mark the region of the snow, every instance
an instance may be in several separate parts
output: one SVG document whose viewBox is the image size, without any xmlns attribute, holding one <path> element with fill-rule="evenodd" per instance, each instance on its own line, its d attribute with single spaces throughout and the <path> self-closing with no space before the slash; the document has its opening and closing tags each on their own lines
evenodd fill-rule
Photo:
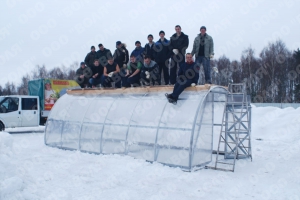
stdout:
<svg viewBox="0 0 300 200">
<path fill-rule="evenodd" d="M 300 200 L 300 108 L 296 109 L 290 108 L 282 109 L 271 107 L 252 107 L 252 146 L 253 160 L 238 160 L 234 173 L 204 169 L 189 173 L 177 168 L 168 167 L 160 164 L 147 162 L 127 156 L 113 155 L 97 155 L 72 151 L 67 151 L 49 147 L 44 145 L 44 134 L 39 132 L 43 127 L 33 128 L 34 133 L 10 134 L 6 132 L 0 132 L 0 199 L 92 199 L 206 199 L 273 199 L 283 199 Z M 17 133 L 29 131 L 29 128 L 18 128 Z"/>
</svg>

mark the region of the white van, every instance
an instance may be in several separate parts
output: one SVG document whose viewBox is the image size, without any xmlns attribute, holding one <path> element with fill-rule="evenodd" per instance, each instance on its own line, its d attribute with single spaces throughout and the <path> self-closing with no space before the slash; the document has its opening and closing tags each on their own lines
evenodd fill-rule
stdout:
<svg viewBox="0 0 300 200">
<path fill-rule="evenodd" d="M 36 96 L 16 95 L 13 95 L 9 96 L 1 96 L 0 99 L 0 131 L 2 131 L 6 128 L 22 127 L 26 127 L 39 126 L 40 122 L 40 108 L 39 98 L 40 97 Z"/>
</svg>

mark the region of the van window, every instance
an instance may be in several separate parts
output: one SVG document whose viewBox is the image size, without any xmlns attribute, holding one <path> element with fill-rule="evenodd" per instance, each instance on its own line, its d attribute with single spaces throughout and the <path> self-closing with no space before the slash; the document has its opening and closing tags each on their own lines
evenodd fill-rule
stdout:
<svg viewBox="0 0 300 200">
<path fill-rule="evenodd" d="M 22 110 L 37 110 L 37 99 L 35 98 L 22 98 Z"/>
<path fill-rule="evenodd" d="M 7 113 L 11 112 L 16 111 L 18 110 L 19 102 L 19 98 L 13 97 L 7 97 L 3 99 L 2 100 L 0 103 L 0 113 Z"/>
</svg>

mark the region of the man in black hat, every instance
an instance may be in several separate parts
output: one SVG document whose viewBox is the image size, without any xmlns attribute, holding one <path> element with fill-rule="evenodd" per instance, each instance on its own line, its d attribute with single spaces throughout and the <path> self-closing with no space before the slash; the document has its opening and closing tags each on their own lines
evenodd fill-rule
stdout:
<svg viewBox="0 0 300 200">
<path fill-rule="evenodd" d="M 101 44 L 98 45 L 99 49 L 96 53 L 96 59 L 99 59 L 99 63 L 101 67 L 102 65 L 102 67 L 106 65 L 107 63 L 108 58 L 111 58 L 112 56 L 111 51 L 108 49 L 104 48 L 103 44 L 99 43 Z"/>
<path fill-rule="evenodd" d="M 206 33 L 206 28 L 205 26 L 201 26 L 200 29 L 200 34 L 198 34 L 194 41 L 192 53 L 192 56 L 195 55 L 196 61 L 196 63 L 200 66 L 202 63 L 203 65 L 205 76 L 205 83 L 207 84 L 211 84 L 210 62 L 210 59 L 212 59 L 214 55 L 214 47 L 213 38 Z"/>
<path fill-rule="evenodd" d="M 141 47 L 141 45 L 140 41 L 136 41 L 135 44 L 136 48 L 132 51 L 131 55 L 135 55 L 134 56 L 137 61 L 143 62 L 144 59 L 143 58 L 144 49 L 145 48 Z"/>
<path fill-rule="evenodd" d="M 119 75 L 122 77 L 124 77 L 126 74 L 127 64 L 129 61 L 129 54 L 127 49 L 126 48 L 126 44 L 122 43 L 121 41 L 117 41 L 116 44 L 116 49 L 113 56 L 114 60 L 114 62 L 116 62 L 120 69 Z"/>
<path fill-rule="evenodd" d="M 188 35 L 186 35 L 181 31 L 181 27 L 180 25 L 176 25 L 175 28 L 176 33 L 172 35 L 171 40 L 170 38 L 171 43 L 170 45 L 170 49 L 172 52 L 172 59 L 170 71 L 170 82 L 171 84 L 175 84 L 176 83 L 177 73 L 177 69 L 180 65 L 185 63 L 185 59 L 186 49 L 187 49 L 189 44 L 189 40 Z"/>
<path fill-rule="evenodd" d="M 91 68 L 87 67 L 86 66 L 84 62 L 81 62 L 80 65 L 79 69 L 77 69 L 76 73 L 75 80 L 80 86 L 82 88 L 90 87 L 89 80 L 89 79 L 92 75 L 92 71 Z"/>
<path fill-rule="evenodd" d="M 91 52 L 89 52 L 86 56 L 84 61 L 87 65 L 88 67 L 92 68 L 94 61 L 96 58 L 96 54 L 95 47 L 93 46 L 91 46 Z"/>
</svg>

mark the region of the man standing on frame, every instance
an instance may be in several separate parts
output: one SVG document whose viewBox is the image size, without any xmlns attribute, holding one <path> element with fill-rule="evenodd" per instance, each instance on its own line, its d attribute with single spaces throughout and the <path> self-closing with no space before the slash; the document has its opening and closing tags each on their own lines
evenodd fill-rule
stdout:
<svg viewBox="0 0 300 200">
<path fill-rule="evenodd" d="M 200 34 L 195 38 L 192 51 L 192 56 L 194 56 L 195 54 L 196 62 L 199 66 L 202 64 L 203 64 L 204 71 L 205 75 L 205 84 L 212 84 L 211 80 L 210 63 L 210 59 L 212 59 L 214 55 L 214 49 L 213 38 L 206 33 L 206 28 L 205 26 L 201 26 L 200 30 Z"/>
<path fill-rule="evenodd" d="M 175 84 L 176 83 L 177 73 L 177 66 L 181 66 L 180 65 L 185 63 L 185 59 L 186 49 L 187 49 L 189 44 L 189 40 L 188 35 L 185 35 L 182 31 L 181 33 L 181 29 L 180 25 L 176 25 L 175 28 L 176 33 L 172 35 L 171 39 L 170 50 L 173 51 L 171 66 L 170 73 L 170 82 L 171 84 Z"/>
</svg>

